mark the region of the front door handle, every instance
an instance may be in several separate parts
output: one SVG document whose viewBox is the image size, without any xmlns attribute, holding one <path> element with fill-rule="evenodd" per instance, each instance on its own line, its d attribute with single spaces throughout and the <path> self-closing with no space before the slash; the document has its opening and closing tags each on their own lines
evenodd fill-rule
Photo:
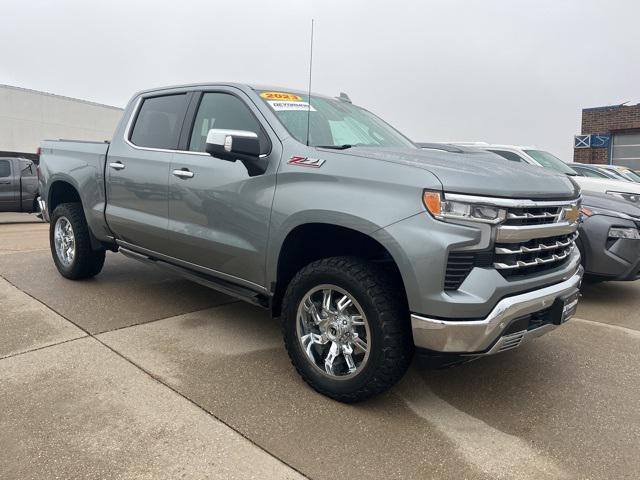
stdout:
<svg viewBox="0 0 640 480">
<path fill-rule="evenodd" d="M 192 178 L 194 177 L 194 173 L 185 168 L 181 169 L 177 169 L 172 171 L 172 174 L 177 177 L 184 179 Z"/>
<path fill-rule="evenodd" d="M 10 185 L 11 183 L 11 181 L 2 181 L 4 182 L 0 182 L 0 184 L 6 184 Z"/>
<path fill-rule="evenodd" d="M 119 162 L 113 162 L 109 163 L 109 167 L 114 169 L 117 170 L 121 170 L 125 168 L 125 165 L 122 163 L 118 161 Z"/>
</svg>

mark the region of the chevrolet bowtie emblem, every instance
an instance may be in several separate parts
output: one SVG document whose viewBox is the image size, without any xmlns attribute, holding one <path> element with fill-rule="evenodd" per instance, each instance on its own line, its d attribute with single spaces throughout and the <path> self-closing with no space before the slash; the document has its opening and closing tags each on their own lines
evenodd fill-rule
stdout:
<svg viewBox="0 0 640 480">
<path fill-rule="evenodd" d="M 578 219 L 580 214 L 578 209 L 577 206 L 571 206 L 565 208 L 564 219 L 571 223 L 575 223 Z"/>
</svg>

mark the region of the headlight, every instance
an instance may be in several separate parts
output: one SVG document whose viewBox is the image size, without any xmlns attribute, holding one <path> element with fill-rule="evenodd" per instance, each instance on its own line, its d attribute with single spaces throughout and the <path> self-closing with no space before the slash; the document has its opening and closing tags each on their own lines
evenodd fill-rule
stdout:
<svg viewBox="0 0 640 480">
<path fill-rule="evenodd" d="M 636 222 L 640 221 L 640 217 L 636 217 L 622 212 L 599 208 L 600 207 L 584 206 L 580 210 L 581 215 L 584 217 L 590 217 L 594 215 L 602 215 L 625 219 L 630 220 Z"/>
<path fill-rule="evenodd" d="M 640 240 L 640 232 L 635 228 L 611 227 L 609 231 L 609 238 L 627 239 L 631 239 Z"/>
<path fill-rule="evenodd" d="M 640 194 L 624 192 L 608 191 L 605 192 L 609 195 L 610 195 L 614 196 L 633 203 L 638 204 L 640 203 Z"/>
<path fill-rule="evenodd" d="M 506 209 L 500 208 L 495 206 L 447 200 L 440 192 L 429 191 L 425 191 L 423 195 L 423 201 L 426 208 L 434 217 L 440 220 L 463 220 L 494 224 L 504 221 L 506 217 Z"/>
</svg>

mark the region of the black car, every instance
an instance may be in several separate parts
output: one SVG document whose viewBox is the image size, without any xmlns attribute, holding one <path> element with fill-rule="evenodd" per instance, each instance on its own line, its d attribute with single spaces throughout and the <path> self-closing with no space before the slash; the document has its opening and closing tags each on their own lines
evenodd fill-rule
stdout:
<svg viewBox="0 0 640 480">
<path fill-rule="evenodd" d="M 640 209 L 629 202 L 613 198 L 609 195 L 589 192 L 583 192 L 583 199 L 581 213 L 581 222 L 576 243 L 582 255 L 582 262 L 585 269 L 585 279 L 594 281 L 617 280 L 622 281 L 639 279 L 640 275 Z"/>
</svg>

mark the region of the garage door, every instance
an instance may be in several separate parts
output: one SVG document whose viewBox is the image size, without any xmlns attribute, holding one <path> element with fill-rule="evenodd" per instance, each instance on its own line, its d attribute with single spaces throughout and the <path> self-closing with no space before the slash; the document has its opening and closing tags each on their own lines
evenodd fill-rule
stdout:
<svg viewBox="0 0 640 480">
<path fill-rule="evenodd" d="M 612 151 L 612 163 L 615 165 L 622 165 L 630 167 L 637 170 L 640 170 L 640 132 L 635 132 L 631 133 L 627 133 L 615 134 L 613 138 Z"/>
</svg>

